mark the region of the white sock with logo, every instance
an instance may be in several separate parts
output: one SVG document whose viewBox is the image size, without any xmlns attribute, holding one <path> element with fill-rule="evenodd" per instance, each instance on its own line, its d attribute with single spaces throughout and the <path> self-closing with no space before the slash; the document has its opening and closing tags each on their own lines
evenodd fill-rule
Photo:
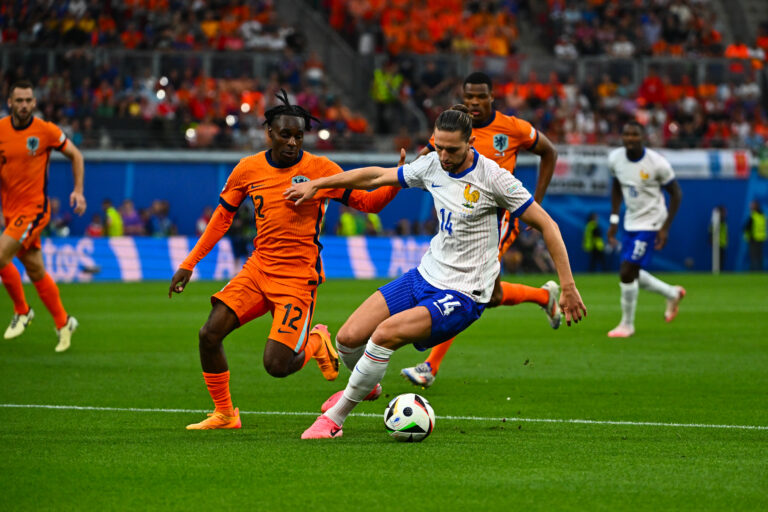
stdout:
<svg viewBox="0 0 768 512">
<path fill-rule="evenodd" d="M 365 347 L 364 354 L 356 364 L 342 396 L 336 404 L 324 413 L 340 427 L 348 415 L 363 398 L 370 393 L 373 389 L 382 379 L 388 366 L 391 355 L 395 351 L 376 345 L 370 339 Z"/>
<path fill-rule="evenodd" d="M 630 327 L 634 327 L 634 323 L 639 287 L 638 281 L 637 279 L 630 283 L 626 283 L 620 282 L 621 294 L 621 301 L 622 315 L 621 324 Z"/>
<path fill-rule="evenodd" d="M 668 299 L 676 299 L 679 293 L 677 287 L 664 282 L 644 270 L 640 270 L 639 277 L 638 279 L 640 288 L 663 295 Z"/>
<path fill-rule="evenodd" d="M 364 344 L 354 348 L 348 347 L 342 344 L 336 339 L 335 343 L 337 352 L 344 365 L 350 370 L 352 370 L 357 362 L 365 351 L 366 345 Z"/>
</svg>

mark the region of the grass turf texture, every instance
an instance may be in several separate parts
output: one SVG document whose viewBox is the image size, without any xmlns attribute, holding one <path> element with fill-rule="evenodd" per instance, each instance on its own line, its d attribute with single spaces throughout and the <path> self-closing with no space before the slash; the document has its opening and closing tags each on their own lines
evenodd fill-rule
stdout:
<svg viewBox="0 0 768 512">
<path fill-rule="evenodd" d="M 663 322 L 664 299 L 641 290 L 636 323 L 637 334 L 629 340 L 610 340 L 605 333 L 619 321 L 619 289 L 616 275 L 576 276 L 590 315 L 582 324 L 552 332 L 539 308 L 530 305 L 490 310 L 455 342 L 432 389 L 419 391 L 398 376 L 400 368 L 421 362 L 423 355 L 408 347 L 396 352 L 383 383 L 385 393 L 377 402 L 361 404 L 347 421 L 343 439 L 307 442 L 298 439 L 328 395 L 345 385 L 349 374 L 345 368 L 336 382 L 325 382 L 313 361 L 302 371 L 281 381 L 268 376 L 260 363 L 269 320 L 262 318 L 233 333 L 225 343 L 230 364 L 234 402 L 244 411 L 303 413 L 294 415 L 242 414 L 243 430 L 190 432 L 183 427 L 204 417 L 200 412 L 105 411 L 0 407 L 1 509 L 6 510 L 160 509 L 185 510 L 213 507 L 261 510 L 382 510 L 402 507 L 429 510 L 660 510 L 768 510 L 768 431 L 643 425 L 548 423 L 497 418 L 552 419 L 768 426 L 768 307 L 765 302 L 768 275 L 659 275 L 689 291 L 673 324 Z M 81 323 L 68 353 L 56 354 L 52 320 L 30 286 L 25 288 L 38 317 L 22 338 L 0 342 L 0 403 L 159 409 L 211 409 L 197 357 L 197 331 L 209 313 L 208 296 L 221 285 L 194 281 L 183 294 L 168 301 L 166 283 L 61 285 L 62 298 Z M 389 398 L 412 390 L 425 395 L 439 416 L 432 436 L 421 444 L 399 444 L 386 436 L 381 416 Z M 336 331 L 350 312 L 381 283 L 368 281 L 332 281 L 321 286 L 315 319 Z M 539 286 L 547 277 L 525 275 L 519 281 Z M 10 319 L 10 301 L 1 293 L 0 308 Z M 480 416 L 488 420 L 449 419 L 445 416 Z"/>
</svg>

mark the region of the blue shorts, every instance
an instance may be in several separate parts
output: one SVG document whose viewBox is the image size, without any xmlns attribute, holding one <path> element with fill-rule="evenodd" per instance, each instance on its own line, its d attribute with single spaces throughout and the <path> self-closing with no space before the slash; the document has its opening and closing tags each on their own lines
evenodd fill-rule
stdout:
<svg viewBox="0 0 768 512">
<path fill-rule="evenodd" d="M 468 327 L 482 315 L 486 305 L 477 303 L 468 296 L 455 290 L 443 290 L 430 285 L 421 275 L 415 267 L 399 278 L 379 288 L 385 299 L 391 316 L 403 311 L 419 306 L 424 306 L 429 310 L 432 321 L 431 332 L 428 339 L 414 343 L 415 348 L 422 351 L 439 344 L 452 338 Z"/>
<path fill-rule="evenodd" d="M 644 268 L 650 263 L 657 232 L 655 231 L 626 231 L 622 243 L 622 261 L 626 261 Z"/>
</svg>

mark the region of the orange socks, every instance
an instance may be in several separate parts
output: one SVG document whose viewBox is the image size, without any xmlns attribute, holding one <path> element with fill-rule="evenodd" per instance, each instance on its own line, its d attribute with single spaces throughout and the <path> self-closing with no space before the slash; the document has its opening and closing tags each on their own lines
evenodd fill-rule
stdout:
<svg viewBox="0 0 768 512">
<path fill-rule="evenodd" d="M 501 305 L 516 305 L 525 302 L 531 302 L 543 307 L 547 306 L 549 299 L 549 292 L 542 288 L 538 288 L 520 284 L 516 284 L 502 281 L 501 284 L 503 295 Z"/>
<path fill-rule="evenodd" d="M 426 361 L 426 362 L 430 364 L 432 375 L 436 375 L 439 369 L 440 365 L 442 361 L 456 337 L 453 338 L 433 347 Z"/>
<path fill-rule="evenodd" d="M 322 342 L 322 339 L 320 335 L 316 333 L 310 333 L 309 338 L 304 348 L 304 361 L 302 365 L 302 368 L 310 361 L 316 352 Z"/>
<path fill-rule="evenodd" d="M 54 320 L 57 329 L 62 328 L 67 322 L 67 314 L 61 302 L 58 287 L 47 272 L 42 279 L 33 283 L 39 296 L 44 304 L 51 314 Z"/>
<path fill-rule="evenodd" d="M 0 269 L 0 277 L 14 305 L 14 312 L 17 314 L 26 314 L 29 310 L 29 306 L 26 301 L 22 283 L 21 276 L 17 269 L 12 262 Z"/>
<path fill-rule="evenodd" d="M 216 411 L 228 416 L 234 416 L 234 410 L 229 389 L 230 371 L 216 374 L 203 372 L 204 379 L 209 392 L 214 402 Z"/>
</svg>

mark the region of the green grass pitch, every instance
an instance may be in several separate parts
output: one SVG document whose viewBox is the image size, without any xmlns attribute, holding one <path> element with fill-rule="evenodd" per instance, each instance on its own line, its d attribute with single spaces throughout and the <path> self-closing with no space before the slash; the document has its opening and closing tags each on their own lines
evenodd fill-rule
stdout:
<svg viewBox="0 0 768 512">
<path fill-rule="evenodd" d="M 342 439 L 306 442 L 298 439 L 329 395 L 345 385 L 349 374 L 345 368 L 336 382 L 325 382 L 315 364 L 283 380 L 267 376 L 261 361 L 269 320 L 263 317 L 232 334 L 225 344 L 230 363 L 233 399 L 243 412 L 240 431 L 186 432 L 184 425 L 201 419 L 212 404 L 202 381 L 197 353 L 197 332 L 209 312 L 208 296 L 222 284 L 194 281 L 183 295 L 167 299 L 167 283 L 61 285 L 65 306 L 81 321 L 70 351 L 56 355 L 52 320 L 29 285 L 25 289 L 38 317 L 22 338 L 0 341 L 0 510 L 276 510 L 768 510 L 768 274 L 710 276 L 698 274 L 659 275 L 688 289 L 679 317 L 671 325 L 663 322 L 664 299 L 641 290 L 634 339 L 617 341 L 605 335 L 620 320 L 617 275 L 576 276 L 590 315 L 583 323 L 553 332 L 539 308 L 530 305 L 490 310 L 455 342 L 432 389 L 417 391 L 399 376 L 399 368 L 421 362 L 423 355 L 408 347 L 396 352 L 383 383 L 385 394 L 375 403 L 364 402 L 346 422 Z M 380 417 L 389 398 L 415 390 L 430 399 L 438 417 L 433 435 L 421 444 L 400 444 L 387 437 Z M 315 319 L 336 331 L 348 315 L 381 281 L 332 281 L 321 286 Z M 10 300 L 0 292 L 3 328 L 10 317 Z M 523 276 L 519 282 L 539 286 L 547 276 Z"/>
</svg>

